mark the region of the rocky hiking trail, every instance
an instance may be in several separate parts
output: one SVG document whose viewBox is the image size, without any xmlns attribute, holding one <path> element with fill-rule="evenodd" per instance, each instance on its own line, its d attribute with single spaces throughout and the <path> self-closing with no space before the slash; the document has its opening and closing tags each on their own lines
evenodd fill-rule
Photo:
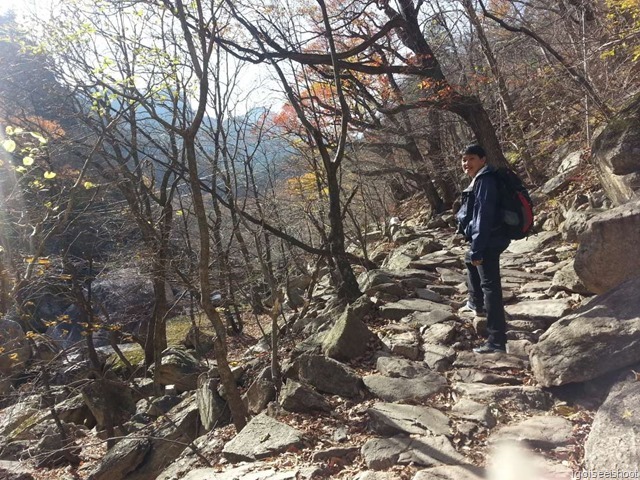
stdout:
<svg viewBox="0 0 640 480">
<path fill-rule="evenodd" d="M 572 268 L 576 244 L 564 244 L 558 232 L 546 231 L 512 244 L 501 260 L 508 323 L 508 353 L 476 354 L 470 350 L 482 341 L 483 320 L 458 311 L 467 299 L 462 259 L 466 246 L 453 233 L 451 215 L 443 215 L 424 227 L 401 226 L 391 242 L 381 239 L 370 256 L 383 265 L 380 269 L 361 273 L 359 283 L 366 294 L 346 309 L 336 301 L 325 278 L 318 283 L 313 303 L 304 316 L 290 312 L 279 352 L 285 382 L 276 400 L 269 365 L 268 342 L 259 341 L 236 359 L 238 379 L 247 382 L 246 401 L 254 418 L 237 436 L 228 422 L 215 371 L 184 350 L 175 349 L 162 361 L 167 384 L 179 384 L 178 394 L 166 396 L 150 405 L 121 390 L 122 412 L 133 412 L 121 439 L 109 452 L 82 424 L 88 408 L 101 426 L 100 406 L 91 403 L 89 394 L 59 403 L 56 411 L 78 440 L 74 453 L 83 460 L 78 468 L 37 469 L 16 461 L 0 460 L 0 479 L 53 478 L 195 480 L 270 480 L 328 478 L 361 480 L 412 479 L 472 480 L 486 477 L 494 446 L 507 442 L 532 452 L 500 468 L 535 469 L 544 479 L 569 479 L 578 469 L 637 464 L 638 425 L 634 418 L 640 403 L 640 388 L 632 369 L 628 349 L 638 347 L 624 333 L 638 331 L 611 321 L 616 306 L 637 295 L 639 281 L 628 283 L 610 294 L 591 298 Z M 35 422 L 38 407 L 24 402 L 1 412 L 2 453 L 27 447 L 37 459 L 61 446 L 44 440 L 56 436 L 46 409 Z M 594 329 L 579 322 L 586 317 L 599 325 Z"/>
</svg>

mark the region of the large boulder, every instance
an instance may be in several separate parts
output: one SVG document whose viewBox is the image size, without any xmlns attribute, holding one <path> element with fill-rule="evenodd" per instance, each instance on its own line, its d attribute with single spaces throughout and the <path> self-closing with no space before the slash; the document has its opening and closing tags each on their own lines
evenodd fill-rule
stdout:
<svg viewBox="0 0 640 480">
<path fill-rule="evenodd" d="M 199 375 L 205 371 L 206 367 L 199 362 L 195 357 L 188 352 L 179 348 L 171 347 L 162 352 L 161 364 L 156 374 L 155 369 L 155 364 L 151 366 L 154 371 L 154 376 L 160 385 L 175 385 L 178 391 L 191 391 L 197 389 L 197 382 Z"/>
<path fill-rule="evenodd" d="M 222 452 L 225 458 L 232 462 L 251 461 L 272 456 L 284 451 L 291 447 L 299 447 L 303 440 L 303 434 L 299 431 L 270 417 L 263 413 L 251 420 L 242 431 L 226 444 Z"/>
<path fill-rule="evenodd" d="M 81 389 L 82 397 L 96 421 L 99 429 L 105 428 L 110 421 L 114 426 L 121 425 L 128 421 L 136 411 L 136 404 L 137 396 L 134 390 L 125 384 L 117 381 L 103 379 L 89 382 Z"/>
<path fill-rule="evenodd" d="M 307 413 L 317 411 L 331 412 L 332 408 L 331 404 L 320 394 L 316 392 L 309 386 L 297 382 L 293 380 L 289 379 L 283 387 L 280 393 L 279 403 L 285 410 L 293 412 Z"/>
<path fill-rule="evenodd" d="M 0 376 L 9 377 L 22 371 L 30 357 L 31 353 L 30 347 L 22 327 L 16 322 L 7 318 L 0 320 Z"/>
<path fill-rule="evenodd" d="M 226 403 L 218 392 L 218 387 L 220 383 L 219 379 L 208 372 L 200 375 L 198 379 L 198 387 L 196 391 L 196 401 L 201 421 L 205 430 L 209 431 L 215 427 L 226 424 L 230 421 L 229 412 Z"/>
<path fill-rule="evenodd" d="M 154 423 L 132 436 L 126 438 L 119 442 L 107 452 L 89 476 L 90 480 L 145 480 L 154 479 L 177 458 L 198 435 L 200 425 L 197 405 L 194 396 L 186 399 L 169 412 L 168 418 L 161 417 Z"/>
<path fill-rule="evenodd" d="M 363 321 L 364 316 L 368 314 L 374 308 L 371 303 L 365 296 L 363 300 L 359 300 L 346 308 L 344 312 L 325 337 L 322 348 L 325 355 L 338 360 L 348 360 L 356 358 L 365 354 L 369 345 L 376 337 L 368 328 Z"/>
<path fill-rule="evenodd" d="M 603 295 L 596 297 L 586 305 L 555 323 L 541 336 L 538 343 L 531 349 L 530 358 L 533 373 L 540 384 L 548 387 L 589 380 L 633 364 L 640 362 L 640 298 L 637 293 L 640 289 L 640 275 L 626 282 Z"/>
<path fill-rule="evenodd" d="M 637 413 L 640 409 L 640 383 L 633 379 L 633 381 L 624 381 L 617 384 L 613 387 L 604 403 L 597 412 L 592 425 L 591 431 L 585 445 L 585 465 L 589 471 L 602 471 L 611 470 L 636 471 L 640 462 L 640 424 L 637 420 Z"/>
<path fill-rule="evenodd" d="M 640 236 L 640 198 L 616 208 L 599 214 L 592 219 L 586 232 L 582 235 L 575 259 L 574 267 L 576 272 L 588 290 L 598 294 L 603 293 L 630 278 L 640 273 Z"/>
<path fill-rule="evenodd" d="M 613 119 L 607 125 L 595 138 L 592 145 L 592 158 L 599 178 L 607 195 L 615 204 L 620 205 L 630 200 L 640 187 L 640 96 L 638 96 Z"/>
<path fill-rule="evenodd" d="M 286 375 L 289 378 L 297 379 L 301 383 L 306 383 L 314 387 L 319 391 L 325 393 L 338 395 L 349 398 L 355 397 L 360 394 L 362 381 L 355 371 L 343 364 L 335 360 L 319 355 L 302 355 L 296 359 Z"/>
</svg>

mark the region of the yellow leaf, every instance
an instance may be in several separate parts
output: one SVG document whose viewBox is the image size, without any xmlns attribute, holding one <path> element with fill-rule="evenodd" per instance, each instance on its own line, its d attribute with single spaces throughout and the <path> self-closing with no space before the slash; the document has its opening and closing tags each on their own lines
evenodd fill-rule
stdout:
<svg viewBox="0 0 640 480">
<path fill-rule="evenodd" d="M 85 181 L 83 185 L 85 189 L 88 189 L 95 188 L 96 185 L 89 181 Z"/>
<path fill-rule="evenodd" d="M 17 166 L 19 167 L 15 167 L 16 172 L 20 173 L 24 173 L 26 172 L 26 168 L 23 166 Z"/>
<path fill-rule="evenodd" d="M 47 259 L 46 257 L 44 258 L 38 258 L 37 263 L 40 265 L 46 265 L 46 266 L 50 265 L 50 261 L 48 257 Z"/>
<path fill-rule="evenodd" d="M 40 134 L 36 132 L 30 132 L 31 136 L 37 139 L 43 145 L 47 143 L 47 139 L 43 136 Z"/>
<path fill-rule="evenodd" d="M 23 165 L 28 166 L 30 166 L 34 164 L 34 160 L 32 157 L 28 156 L 26 157 L 24 157 L 22 161 Z"/>
<path fill-rule="evenodd" d="M 18 354 L 16 353 L 12 353 L 14 354 L 10 354 L 9 357 L 12 360 L 17 360 L 18 358 Z"/>
<path fill-rule="evenodd" d="M 14 134 L 14 127 L 10 126 L 6 126 L 5 131 L 8 136 L 9 134 L 9 136 Z"/>
<path fill-rule="evenodd" d="M 12 153 L 14 150 L 15 152 L 16 144 L 14 140 L 8 139 L 9 140 L 5 140 L 2 145 L 3 147 L 7 152 Z"/>
<path fill-rule="evenodd" d="M 44 174 L 44 178 L 47 179 L 51 179 L 55 178 L 57 174 L 55 172 L 47 171 Z"/>
<path fill-rule="evenodd" d="M 183 214 L 183 210 L 177 210 L 176 213 L 177 216 L 182 216 Z"/>
</svg>

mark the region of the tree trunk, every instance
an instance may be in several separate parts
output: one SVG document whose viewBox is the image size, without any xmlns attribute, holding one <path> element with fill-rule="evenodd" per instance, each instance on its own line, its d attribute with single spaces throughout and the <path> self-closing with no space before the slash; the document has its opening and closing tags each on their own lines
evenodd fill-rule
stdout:
<svg viewBox="0 0 640 480">
<path fill-rule="evenodd" d="M 332 256 L 335 261 L 338 272 L 338 279 L 337 292 L 339 298 L 352 302 L 362 295 L 358 284 L 350 263 L 346 257 L 345 253 L 344 236 L 344 229 L 339 194 L 340 189 L 337 174 L 337 167 L 333 164 L 328 164 L 326 169 L 329 194 L 329 215 L 330 229 L 328 237 L 329 246 Z"/>
<path fill-rule="evenodd" d="M 486 150 L 488 162 L 492 165 L 498 167 L 508 167 L 508 163 L 503 153 L 494 127 L 488 114 L 477 98 L 472 96 L 456 96 L 447 109 L 461 117 L 469 126 L 473 132 L 478 142 Z"/>
<path fill-rule="evenodd" d="M 226 398 L 233 418 L 233 422 L 238 432 L 246 425 L 248 415 L 244 404 L 242 400 L 228 362 L 227 356 L 225 328 L 219 315 L 211 303 L 211 288 L 209 274 L 210 252 L 210 240 L 209 227 L 198 172 L 198 166 L 196 157 L 195 140 L 194 136 L 184 135 L 184 141 L 189 172 L 189 180 L 193 197 L 193 207 L 197 220 L 200 239 L 200 251 L 198 267 L 200 286 L 200 300 L 204 311 L 212 324 L 216 334 L 214 341 L 214 351 L 222 384 L 226 393 Z"/>
</svg>

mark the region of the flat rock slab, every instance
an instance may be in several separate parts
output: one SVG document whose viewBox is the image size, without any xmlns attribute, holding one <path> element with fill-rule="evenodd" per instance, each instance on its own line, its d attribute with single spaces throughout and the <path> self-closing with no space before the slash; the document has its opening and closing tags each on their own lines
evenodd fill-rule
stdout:
<svg viewBox="0 0 640 480">
<path fill-rule="evenodd" d="M 466 282 L 466 276 L 457 271 L 447 268 L 438 267 L 436 270 L 440 275 L 442 283 L 446 285 L 455 285 Z"/>
<path fill-rule="evenodd" d="M 438 279 L 438 275 L 433 272 L 429 272 L 422 269 L 410 268 L 403 269 L 384 269 L 380 270 L 380 271 L 393 279 L 401 281 L 403 280 L 414 279 L 416 278 L 426 280 L 430 282 L 434 282 Z"/>
<path fill-rule="evenodd" d="M 530 272 L 521 269 L 501 268 L 501 277 L 515 283 L 533 282 L 540 281 L 549 281 L 550 277 L 540 273 Z"/>
<path fill-rule="evenodd" d="M 336 447 L 328 448 L 318 451 L 313 454 L 312 459 L 315 462 L 325 461 L 334 458 L 349 459 L 351 462 L 358 454 L 359 456 L 360 448 L 356 446 L 347 446 L 345 447 Z"/>
<path fill-rule="evenodd" d="M 456 451 L 449 440 L 443 436 L 426 436 L 418 437 L 397 436 L 390 438 L 372 439 L 366 442 L 361 451 L 363 457 L 368 467 L 375 470 L 383 470 L 399 464 L 403 465 L 412 464 L 424 466 L 455 465 L 466 464 L 465 458 Z"/>
<path fill-rule="evenodd" d="M 596 414 L 592 426 L 591 431 L 585 445 L 585 465 L 590 470 L 606 471 L 615 468 L 630 471 L 636 471 L 640 462 L 640 424 L 637 417 L 640 412 L 640 382 L 632 381 L 615 384 L 607 398 Z"/>
<path fill-rule="evenodd" d="M 224 457 L 231 462 L 250 461 L 268 457 L 281 452 L 292 446 L 299 446 L 303 439 L 303 434 L 299 431 L 264 414 L 261 414 L 251 420 L 239 434 L 226 444 L 222 452 Z"/>
<path fill-rule="evenodd" d="M 552 404 L 552 399 L 550 395 L 537 387 L 527 386 L 499 386 L 476 383 L 458 383 L 454 385 L 454 390 L 466 398 L 482 403 L 499 403 L 503 405 L 507 402 L 511 403 L 508 408 L 527 412 L 531 409 L 547 410 Z"/>
<path fill-rule="evenodd" d="M 479 354 L 472 351 L 464 351 L 459 353 L 453 365 L 455 368 L 466 368 L 506 370 L 515 369 L 526 369 L 529 363 L 519 357 L 500 352 L 485 354 Z"/>
<path fill-rule="evenodd" d="M 453 348 L 442 345 L 430 344 L 425 344 L 422 346 L 424 353 L 424 362 L 429 368 L 439 372 L 445 371 L 450 367 L 456 356 L 456 352 Z"/>
<path fill-rule="evenodd" d="M 520 292 L 544 292 L 548 290 L 552 285 L 552 280 L 546 281 L 538 281 L 528 282 L 520 286 Z"/>
<path fill-rule="evenodd" d="M 571 311 L 571 305 L 567 300 L 561 299 L 550 299 L 546 300 L 541 300 L 527 301 L 505 306 L 506 313 L 513 319 L 536 319 L 544 321 L 549 324 L 553 323 Z"/>
<path fill-rule="evenodd" d="M 372 430 L 381 435 L 394 435 L 400 433 L 424 435 L 450 435 L 449 420 L 447 416 L 438 410 L 427 406 L 417 406 L 400 404 L 382 403 L 377 403 L 367 411 L 371 421 L 370 426 Z"/>
<path fill-rule="evenodd" d="M 284 471 L 280 469 L 276 469 L 263 465 L 249 464 L 236 467 L 222 472 L 215 468 L 201 468 L 190 471 L 182 480 L 294 480 L 311 479 L 315 468 L 311 467 L 302 468 Z"/>
<path fill-rule="evenodd" d="M 509 252 L 520 255 L 537 251 L 541 251 L 542 249 L 561 237 L 560 232 L 548 231 L 544 231 L 521 240 L 512 241 L 507 250 Z"/>
<path fill-rule="evenodd" d="M 416 260 L 412 261 L 409 266 L 414 269 L 433 270 L 444 267 L 453 268 L 464 268 L 464 263 L 460 257 L 439 255 L 428 255 Z"/>
<path fill-rule="evenodd" d="M 461 398 L 451 409 L 451 415 L 459 418 L 475 422 L 480 423 L 489 428 L 493 428 L 496 424 L 496 419 L 491 410 L 487 405 L 465 398 Z"/>
<path fill-rule="evenodd" d="M 393 355 L 404 357 L 413 360 L 417 360 L 420 353 L 418 333 L 414 330 L 396 333 L 387 333 L 381 336 L 380 339 Z"/>
<path fill-rule="evenodd" d="M 366 472 L 361 472 L 351 480 L 403 480 L 398 474 L 391 472 L 386 472 L 364 471 Z"/>
<path fill-rule="evenodd" d="M 452 312 L 452 308 L 447 305 L 442 304 L 420 299 L 404 299 L 397 302 L 390 303 L 385 305 L 380 308 L 380 316 L 383 318 L 393 320 L 398 320 L 407 316 L 415 312 L 431 312 L 437 310 L 443 310 Z"/>
<path fill-rule="evenodd" d="M 462 368 L 455 371 L 453 378 L 457 381 L 465 383 L 470 383 L 501 384 L 517 385 L 522 383 L 519 379 L 508 375 L 500 375 L 475 369 Z"/>
<path fill-rule="evenodd" d="M 416 296 L 420 299 L 431 301 L 437 303 L 445 303 L 446 299 L 441 295 L 430 289 L 424 288 L 418 288 L 414 291 L 416 292 Z"/>
<path fill-rule="evenodd" d="M 388 377 L 401 378 L 414 378 L 427 376 L 431 373 L 429 368 L 424 363 L 390 356 L 391 357 L 379 357 L 376 363 L 376 368 L 380 374 Z"/>
<path fill-rule="evenodd" d="M 430 396 L 443 390 L 447 387 L 447 381 L 443 376 L 431 371 L 429 374 L 422 377 L 412 379 L 387 377 L 382 375 L 375 375 L 365 376 L 363 379 L 365 386 L 376 396 L 387 402 L 419 402 L 427 400 Z"/>
<path fill-rule="evenodd" d="M 489 437 L 489 443 L 510 442 L 525 442 L 534 448 L 552 449 L 569 443 L 572 438 L 572 423 L 565 418 L 554 416 L 546 416 L 541 415 L 534 416 L 514 425 L 510 425 L 500 428 Z"/>
<path fill-rule="evenodd" d="M 457 329 L 455 324 L 449 322 L 445 323 L 439 323 L 423 329 L 422 338 L 424 343 L 433 344 L 439 344 L 448 345 L 452 342 L 456 335 Z"/>
<path fill-rule="evenodd" d="M 455 319 L 457 318 L 452 310 L 443 310 L 439 308 L 428 312 L 415 312 L 410 314 L 402 319 L 403 322 L 417 326 L 421 326 L 428 327 L 440 323 Z"/>
<path fill-rule="evenodd" d="M 482 468 L 469 464 L 464 465 L 452 465 L 442 466 L 421 470 L 416 473 L 412 480 L 482 480 L 484 477 Z"/>
</svg>

